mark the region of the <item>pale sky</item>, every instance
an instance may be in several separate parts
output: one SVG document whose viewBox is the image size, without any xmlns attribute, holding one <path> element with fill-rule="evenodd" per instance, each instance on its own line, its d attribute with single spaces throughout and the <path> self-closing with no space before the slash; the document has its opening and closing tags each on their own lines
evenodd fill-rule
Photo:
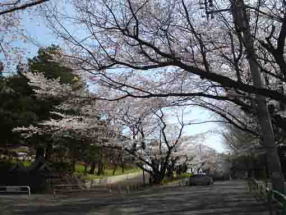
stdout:
<svg viewBox="0 0 286 215">
<path fill-rule="evenodd" d="M 227 149 L 224 143 L 222 136 L 218 133 L 223 130 L 224 126 L 223 127 L 222 123 L 208 122 L 210 123 L 196 124 L 188 126 L 185 130 L 186 135 L 195 135 L 201 133 L 207 133 L 204 144 L 215 149 L 215 150 L 219 152 L 223 152 L 227 151 Z M 198 107 L 192 107 L 191 112 L 188 116 L 191 121 L 195 123 L 200 122 L 216 120 L 218 120 L 216 116 L 211 112 L 205 109 Z"/>
</svg>

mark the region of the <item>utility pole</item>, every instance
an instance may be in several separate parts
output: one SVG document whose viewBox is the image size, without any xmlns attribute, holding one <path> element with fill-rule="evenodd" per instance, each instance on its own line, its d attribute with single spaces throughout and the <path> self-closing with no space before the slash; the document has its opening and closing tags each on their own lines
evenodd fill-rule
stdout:
<svg viewBox="0 0 286 215">
<path fill-rule="evenodd" d="M 284 193 L 284 177 L 282 173 L 281 166 L 276 144 L 270 115 L 268 109 L 266 98 L 263 96 L 255 94 L 255 99 L 256 107 L 255 105 L 258 120 L 260 127 L 260 131 L 262 138 L 262 143 L 265 149 L 267 157 L 267 163 L 273 188 L 283 193 Z M 243 0 L 231 0 L 232 6 L 232 10 L 231 10 L 235 26 L 236 26 L 238 33 L 240 33 L 242 37 L 242 41 L 247 53 L 247 58 L 254 86 L 258 88 L 265 88 L 264 84 L 262 80 L 261 73 L 258 63 L 255 49 L 253 36 L 251 35 L 249 22 L 248 15 L 246 11 L 246 7 Z"/>
<path fill-rule="evenodd" d="M 256 94 L 254 99 L 255 103 L 255 108 L 259 125 L 260 127 L 260 132 L 262 140 L 262 144 L 265 150 L 267 159 L 267 164 L 269 171 L 273 189 L 277 190 L 280 192 L 284 193 L 284 178 L 281 167 L 280 159 L 277 151 L 277 147 L 275 143 L 275 139 L 270 115 L 265 97 L 260 95 Z M 253 86 L 257 88 L 263 89 L 265 87 L 263 82 L 259 65 L 258 66 L 257 56 L 254 45 L 254 39 L 251 34 L 248 15 L 246 11 L 246 6 L 243 0 L 231 0 L 231 8 L 219 10 L 208 11 L 209 14 L 221 13 L 226 11 L 231 13 L 233 18 L 234 24 L 236 28 L 237 33 L 241 36 L 243 45 L 245 48 L 247 54 L 247 58 L 253 82 Z M 206 2 L 209 0 L 205 0 Z"/>
</svg>

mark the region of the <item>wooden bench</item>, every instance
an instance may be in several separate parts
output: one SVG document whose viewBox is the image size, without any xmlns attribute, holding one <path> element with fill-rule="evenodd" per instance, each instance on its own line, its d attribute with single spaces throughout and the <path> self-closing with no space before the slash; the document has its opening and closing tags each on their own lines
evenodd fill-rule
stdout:
<svg viewBox="0 0 286 215">
<path fill-rule="evenodd" d="M 31 194 L 31 190 L 29 186 L 0 186 L 0 193 L 27 193 L 29 197 Z"/>
</svg>

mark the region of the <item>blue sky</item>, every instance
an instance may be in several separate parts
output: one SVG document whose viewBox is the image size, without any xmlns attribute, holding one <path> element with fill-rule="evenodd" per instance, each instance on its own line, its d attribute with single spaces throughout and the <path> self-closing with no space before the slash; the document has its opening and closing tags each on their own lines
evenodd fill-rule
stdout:
<svg viewBox="0 0 286 215">
<path fill-rule="evenodd" d="M 25 16 L 23 20 L 23 26 L 26 32 L 30 39 L 27 43 L 23 43 L 19 41 L 14 44 L 22 47 L 26 49 L 26 55 L 28 59 L 36 55 L 39 48 L 40 47 L 48 46 L 52 44 L 59 44 L 56 37 L 53 34 L 45 25 L 45 21 L 40 17 L 35 16 L 31 17 L 32 16 Z M 206 136 L 204 144 L 205 144 L 215 149 L 219 152 L 225 152 L 226 150 L 223 139 L 218 133 L 223 129 L 223 125 L 216 123 L 205 123 L 203 124 L 198 124 L 187 126 L 185 130 L 185 135 L 189 136 L 194 135 L 201 133 L 210 132 Z M 187 115 L 188 121 L 190 120 L 194 122 L 201 122 L 205 121 L 216 120 L 213 114 L 202 108 L 196 107 L 191 109 L 191 113 Z"/>
<path fill-rule="evenodd" d="M 23 26 L 29 39 L 27 43 L 25 44 L 21 43 L 28 52 L 27 53 L 30 58 L 30 56 L 34 56 L 36 55 L 39 48 L 42 47 L 48 46 L 52 44 L 56 44 L 58 43 L 55 36 L 53 34 L 45 25 L 45 21 L 39 16 L 32 16 L 34 17 L 28 16 L 24 16 L 23 22 Z"/>
</svg>

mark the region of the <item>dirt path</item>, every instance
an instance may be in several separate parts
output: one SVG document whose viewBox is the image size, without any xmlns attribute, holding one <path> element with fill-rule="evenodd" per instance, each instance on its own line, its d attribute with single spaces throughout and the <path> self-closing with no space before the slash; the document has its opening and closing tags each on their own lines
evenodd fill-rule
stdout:
<svg viewBox="0 0 286 215">
<path fill-rule="evenodd" d="M 45 199 L 37 199 L 33 196 L 29 199 L 18 200 L 13 202 L 6 200 L 6 204 L 13 204 L 13 210 L 15 214 L 20 215 L 109 215 L 125 215 L 134 214 L 145 215 L 168 214 L 181 215 L 179 214 L 200 215 L 244 215 L 268 215 L 266 206 L 256 201 L 254 197 L 248 192 L 246 182 L 242 181 L 227 181 L 225 182 L 218 182 L 211 186 L 197 187 L 157 187 L 134 193 L 128 194 L 122 194 L 99 196 L 100 195 L 88 196 L 82 195 L 81 197 L 64 199 L 51 200 Z"/>
<path fill-rule="evenodd" d="M 87 182 L 86 185 L 87 187 L 98 186 L 113 185 L 122 184 L 120 185 L 129 184 L 143 184 L 143 175 L 141 171 L 140 172 L 125 174 L 124 175 L 112 176 L 101 179 L 97 179 Z M 145 180 L 147 183 L 149 178 L 148 176 L 145 172 Z"/>
</svg>

